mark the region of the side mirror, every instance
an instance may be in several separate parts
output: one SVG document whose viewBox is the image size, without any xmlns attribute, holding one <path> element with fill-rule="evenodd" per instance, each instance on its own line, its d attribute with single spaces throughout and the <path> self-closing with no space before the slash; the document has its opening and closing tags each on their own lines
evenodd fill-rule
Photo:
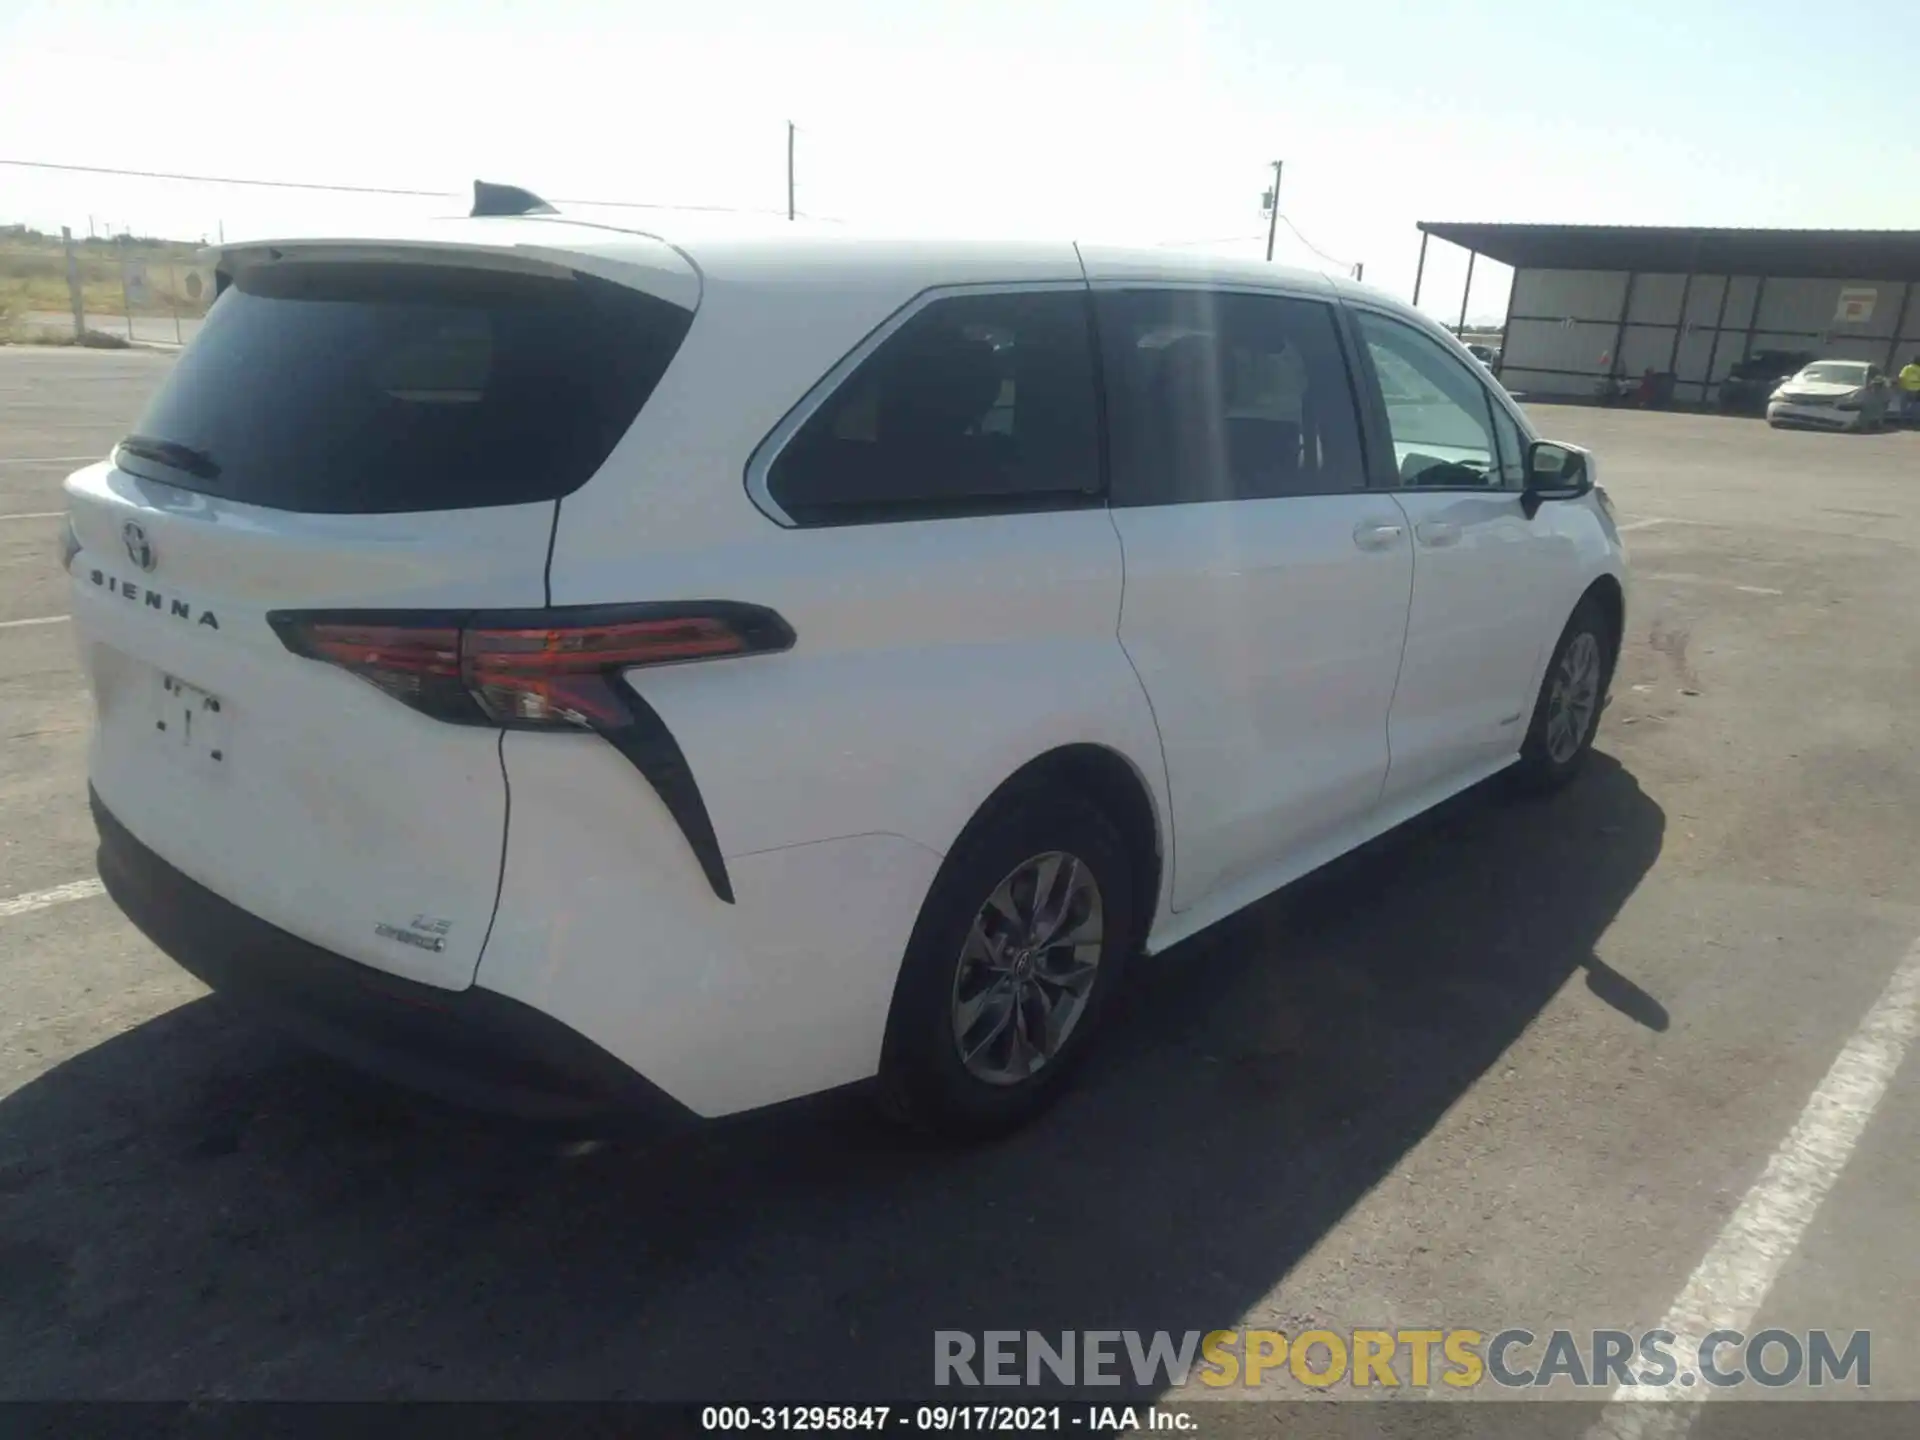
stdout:
<svg viewBox="0 0 1920 1440">
<path fill-rule="evenodd" d="M 1530 521 L 1545 501 L 1578 499 L 1593 490 L 1594 481 L 1587 452 L 1577 447 L 1549 441 L 1534 441 L 1527 449 L 1525 460 L 1525 486 L 1521 498 L 1524 513 Z"/>
</svg>

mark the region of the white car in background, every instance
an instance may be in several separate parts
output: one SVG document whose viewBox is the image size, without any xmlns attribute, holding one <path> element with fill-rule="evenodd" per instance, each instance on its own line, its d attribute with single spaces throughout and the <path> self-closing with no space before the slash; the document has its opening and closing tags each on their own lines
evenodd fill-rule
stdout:
<svg viewBox="0 0 1920 1440">
<path fill-rule="evenodd" d="M 1571 779 L 1591 746 L 1624 626 L 1624 554 L 1586 453 L 1547 441 L 1449 335 L 1404 305 L 1353 284 L 1263 265 L 1205 265 L 1092 245 L 908 243 L 795 233 L 670 238 L 577 224 L 489 192 L 488 215 L 401 233 L 226 247 L 210 318 L 113 457 L 68 479 L 73 612 L 96 709 L 89 772 L 109 893 L 180 964 L 347 1060 L 452 1099 L 561 1120 L 627 1107 L 686 1122 L 866 1081 L 905 1116 L 956 1134 L 1004 1130 L 1052 1099 L 1094 1035 L 1130 954 L 1165 949 L 1462 789 L 1510 767 L 1538 788 Z"/>
<path fill-rule="evenodd" d="M 1807 365 L 1773 391 L 1766 410 L 1769 425 L 1800 424 L 1847 430 L 1876 428 L 1886 421 L 1892 398 L 1891 380 L 1880 368 L 1862 360 L 1820 360 Z"/>
</svg>

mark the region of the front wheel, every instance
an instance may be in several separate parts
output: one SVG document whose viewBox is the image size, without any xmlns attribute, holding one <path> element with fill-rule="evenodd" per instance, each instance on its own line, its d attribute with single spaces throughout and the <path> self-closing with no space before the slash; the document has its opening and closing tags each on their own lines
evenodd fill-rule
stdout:
<svg viewBox="0 0 1920 1440">
<path fill-rule="evenodd" d="M 1053 1101 L 1086 1049 L 1136 941 L 1133 865 L 1120 834 L 1099 808 L 1071 792 L 1048 789 L 1008 798 L 978 819 L 947 858 L 923 908 L 904 958 L 883 1049 L 878 1095 L 889 1114 L 922 1128 L 957 1137 L 980 1137 L 1011 1130 Z"/>
<path fill-rule="evenodd" d="M 1618 638 L 1605 609 L 1590 595 L 1576 607 L 1549 662 L 1515 772 L 1515 781 L 1528 791 L 1545 792 L 1564 786 L 1577 774 L 1590 752 L 1617 656 Z"/>
</svg>

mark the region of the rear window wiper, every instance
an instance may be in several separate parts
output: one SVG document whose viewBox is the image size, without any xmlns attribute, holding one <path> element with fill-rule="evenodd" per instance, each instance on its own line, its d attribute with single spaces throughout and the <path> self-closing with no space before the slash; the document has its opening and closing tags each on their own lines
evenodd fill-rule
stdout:
<svg viewBox="0 0 1920 1440">
<path fill-rule="evenodd" d="M 134 457 L 154 461 L 202 479 L 210 480 L 219 477 L 221 466 L 205 451 L 183 443 L 156 437 L 134 434 L 121 439 L 117 448 Z"/>
</svg>

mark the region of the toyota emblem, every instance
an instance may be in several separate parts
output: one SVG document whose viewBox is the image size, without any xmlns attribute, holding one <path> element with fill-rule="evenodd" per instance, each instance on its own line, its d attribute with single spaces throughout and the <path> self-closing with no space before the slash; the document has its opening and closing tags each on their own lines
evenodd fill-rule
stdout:
<svg viewBox="0 0 1920 1440">
<path fill-rule="evenodd" d="M 123 539 L 130 559 L 140 570 L 150 572 L 155 568 L 156 560 L 154 549 L 143 527 L 138 522 L 128 521 L 123 528 Z"/>
</svg>

